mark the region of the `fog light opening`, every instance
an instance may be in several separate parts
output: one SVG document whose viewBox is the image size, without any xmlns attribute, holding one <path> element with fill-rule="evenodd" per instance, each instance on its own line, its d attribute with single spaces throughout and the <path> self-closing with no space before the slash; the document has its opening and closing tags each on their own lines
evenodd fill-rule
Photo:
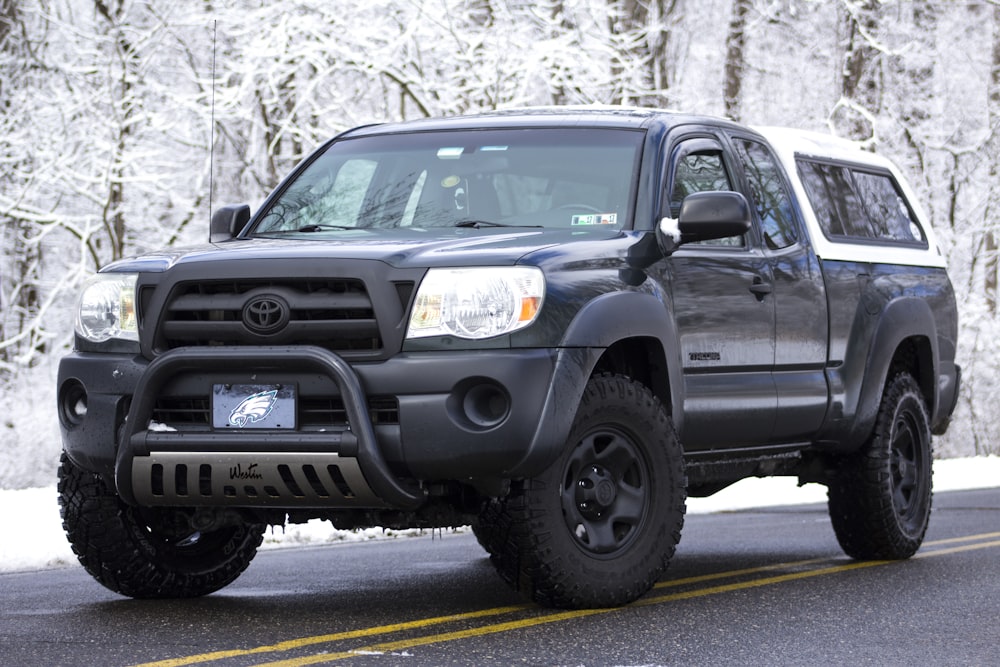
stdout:
<svg viewBox="0 0 1000 667">
<path fill-rule="evenodd" d="M 60 407 L 60 414 L 64 422 L 67 427 L 73 427 L 82 423 L 87 414 L 88 408 L 88 398 L 86 390 L 78 381 L 73 380 L 64 384 L 61 394 Z"/>
<path fill-rule="evenodd" d="M 482 383 L 471 386 L 465 394 L 462 404 L 463 411 L 468 420 L 475 425 L 482 428 L 492 428 L 502 423 L 510 413 L 510 398 L 500 386 L 493 384 Z"/>
</svg>

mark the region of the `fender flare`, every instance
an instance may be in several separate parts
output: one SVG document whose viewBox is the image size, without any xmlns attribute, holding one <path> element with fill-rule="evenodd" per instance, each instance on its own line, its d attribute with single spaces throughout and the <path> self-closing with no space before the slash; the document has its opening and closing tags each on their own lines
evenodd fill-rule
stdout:
<svg viewBox="0 0 1000 667">
<path fill-rule="evenodd" d="M 667 394 L 666 407 L 674 421 L 675 428 L 680 429 L 683 421 L 684 389 L 681 361 L 680 338 L 666 298 L 662 293 L 633 292 L 610 292 L 600 295 L 583 306 L 569 324 L 559 344 L 560 348 L 587 348 L 604 350 L 621 341 L 636 338 L 654 339 L 663 353 L 667 376 L 664 384 Z M 586 378 L 590 376 L 600 357 L 598 353 L 593 357 L 586 371 Z M 577 402 L 583 394 L 583 388 L 581 384 Z"/>
<path fill-rule="evenodd" d="M 852 407 L 849 400 L 845 401 L 844 416 L 849 416 L 853 407 L 853 417 L 839 440 L 849 450 L 857 449 L 868 439 L 874 426 L 894 354 L 902 342 L 908 339 L 921 339 L 927 342 L 925 353 L 918 348 L 917 366 L 920 371 L 915 378 L 927 400 L 928 413 L 934 416 L 939 402 L 938 369 L 940 363 L 936 322 L 927 302 L 919 298 L 906 297 L 890 301 L 880 314 L 867 351 L 863 356 L 857 354 L 858 350 L 848 350 L 842 381 L 846 386 L 844 396 L 857 395 Z M 860 386 L 852 391 L 851 375 L 860 374 Z M 864 366 L 859 369 L 857 363 L 850 363 L 851 357 L 864 360 Z"/>
<path fill-rule="evenodd" d="M 678 431 L 683 423 L 683 385 L 679 342 L 676 326 L 669 313 L 669 307 L 662 295 L 645 292 L 608 292 L 597 297 L 584 305 L 569 324 L 559 345 L 560 351 L 555 373 L 546 398 L 542 415 L 528 456 L 520 462 L 516 469 L 544 469 L 565 443 L 587 382 L 604 351 L 617 342 L 632 338 L 647 338 L 656 340 L 663 350 L 667 375 L 665 382 L 669 396 L 668 410 Z"/>
<path fill-rule="evenodd" d="M 656 340 L 663 352 L 667 376 L 666 385 L 669 396 L 668 408 L 676 429 L 681 430 L 683 418 L 683 400 L 684 396 L 681 351 L 678 332 L 665 293 L 633 292 L 606 293 L 587 303 L 577 314 L 567 328 L 561 343 L 561 347 L 593 347 L 605 349 L 620 341 L 633 338 L 647 338 Z"/>
</svg>

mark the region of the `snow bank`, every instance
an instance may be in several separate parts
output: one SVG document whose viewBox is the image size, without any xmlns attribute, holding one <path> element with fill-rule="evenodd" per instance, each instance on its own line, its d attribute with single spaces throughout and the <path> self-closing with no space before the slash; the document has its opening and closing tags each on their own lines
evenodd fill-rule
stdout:
<svg viewBox="0 0 1000 667">
<path fill-rule="evenodd" d="M 0 572 L 34 570 L 72 565 L 77 563 L 63 534 L 55 487 L 0 491 Z M 756 507 L 826 502 L 826 488 L 815 483 L 797 487 L 794 478 L 754 478 L 744 480 L 708 498 L 688 500 L 688 514 L 694 514 L 738 510 Z M 264 549 L 313 544 L 397 538 L 423 534 L 418 530 L 396 531 L 373 529 L 358 531 L 334 530 L 328 522 L 315 520 L 308 523 L 269 530 L 265 536 Z M 942 491 L 1000 487 L 1000 456 L 939 460 L 935 462 L 935 491 Z"/>
</svg>

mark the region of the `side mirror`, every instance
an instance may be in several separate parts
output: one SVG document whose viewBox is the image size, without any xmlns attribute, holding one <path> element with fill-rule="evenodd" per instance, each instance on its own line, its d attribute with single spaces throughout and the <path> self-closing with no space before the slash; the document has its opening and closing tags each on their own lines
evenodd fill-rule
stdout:
<svg viewBox="0 0 1000 667">
<path fill-rule="evenodd" d="M 217 243 L 231 239 L 237 235 L 245 228 L 251 217 L 250 207 L 245 204 L 223 206 L 212 214 L 210 226 L 210 243 Z"/>
<path fill-rule="evenodd" d="M 664 255 L 669 255 L 683 243 L 702 241 L 746 234 L 752 224 L 749 204 L 742 193 L 730 191 L 708 191 L 694 193 L 684 198 L 677 219 L 667 218 L 662 219 L 657 227 L 657 240 Z"/>
</svg>

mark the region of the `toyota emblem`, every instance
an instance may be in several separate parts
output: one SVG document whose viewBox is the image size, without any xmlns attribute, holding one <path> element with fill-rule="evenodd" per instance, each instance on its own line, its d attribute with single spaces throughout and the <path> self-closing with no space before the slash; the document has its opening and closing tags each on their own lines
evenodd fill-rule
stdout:
<svg viewBox="0 0 1000 667">
<path fill-rule="evenodd" d="M 285 300 L 275 295 L 259 295 L 247 301 L 242 314 L 243 322 L 247 329 L 256 334 L 265 335 L 275 334 L 283 329 L 288 323 L 290 316 L 290 308 Z"/>
</svg>

